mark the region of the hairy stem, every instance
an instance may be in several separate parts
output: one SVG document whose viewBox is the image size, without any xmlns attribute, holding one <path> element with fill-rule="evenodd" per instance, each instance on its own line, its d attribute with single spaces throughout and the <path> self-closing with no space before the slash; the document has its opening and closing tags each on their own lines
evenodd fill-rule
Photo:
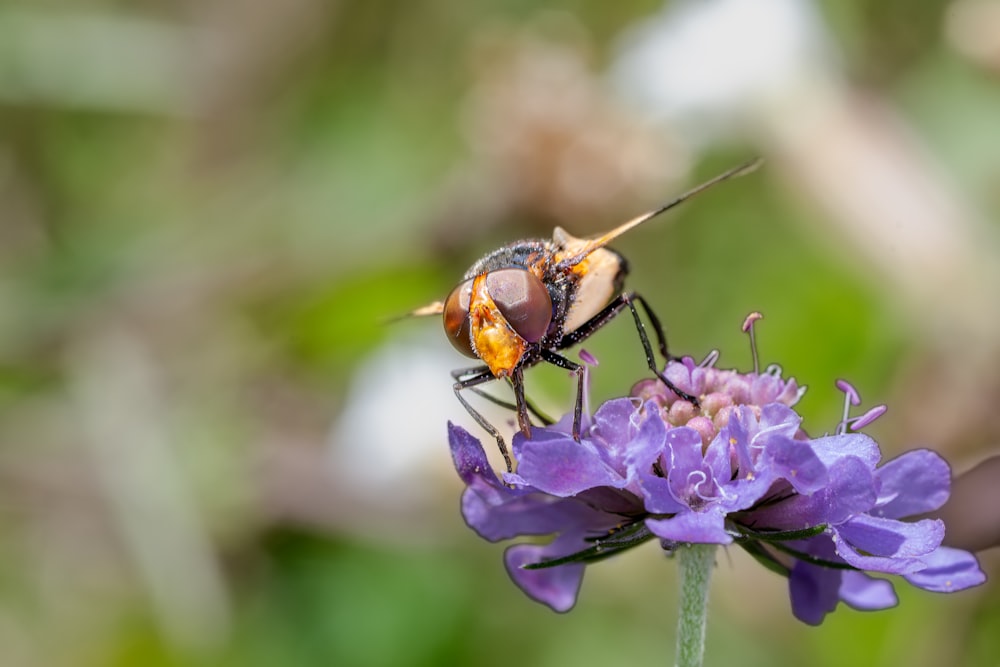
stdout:
<svg viewBox="0 0 1000 667">
<path fill-rule="evenodd" d="M 717 546 L 713 544 L 695 544 L 679 548 L 677 552 L 680 568 L 680 587 L 679 616 L 677 638 L 676 667 L 700 667 L 703 661 L 709 586 Z"/>
</svg>

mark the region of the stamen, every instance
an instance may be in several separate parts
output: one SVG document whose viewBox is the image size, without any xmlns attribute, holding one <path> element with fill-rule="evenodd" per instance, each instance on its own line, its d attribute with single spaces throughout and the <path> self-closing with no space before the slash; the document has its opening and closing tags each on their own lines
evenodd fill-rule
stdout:
<svg viewBox="0 0 1000 667">
<path fill-rule="evenodd" d="M 584 415 L 592 415 L 591 409 L 589 391 L 590 389 L 590 368 L 598 366 L 599 363 L 596 357 L 585 349 L 581 348 L 578 353 L 579 357 L 584 363 L 582 372 L 583 376 L 583 381 L 584 393 L 582 401 L 582 409 Z M 594 425 L 588 416 L 588 421 L 591 421 L 591 427 Z"/>
<path fill-rule="evenodd" d="M 721 355 L 720 351 L 718 349 L 714 349 L 709 352 L 699 365 L 699 367 L 704 368 L 708 368 L 713 367 Z"/>
<path fill-rule="evenodd" d="M 856 389 L 847 381 L 839 378 L 835 383 L 836 388 L 845 393 L 845 399 L 842 419 L 835 429 L 835 434 L 840 435 L 846 433 L 848 426 L 851 421 L 849 415 L 851 405 L 859 405 L 861 401 L 860 396 Z"/>
<path fill-rule="evenodd" d="M 849 425 L 852 431 L 857 431 L 869 425 L 882 415 L 886 413 L 887 409 L 886 405 L 882 404 L 874 407 L 862 415 L 852 420 Z"/>
<path fill-rule="evenodd" d="M 754 331 L 754 323 L 763 317 L 761 313 L 754 311 L 747 316 L 742 326 L 742 331 L 749 334 L 753 361 L 754 374 L 757 374 L 759 370 L 759 364 Z"/>
<path fill-rule="evenodd" d="M 856 389 L 847 381 L 839 378 L 836 382 L 836 387 L 850 397 L 851 404 L 856 406 L 861 404 L 860 396 Z"/>
</svg>

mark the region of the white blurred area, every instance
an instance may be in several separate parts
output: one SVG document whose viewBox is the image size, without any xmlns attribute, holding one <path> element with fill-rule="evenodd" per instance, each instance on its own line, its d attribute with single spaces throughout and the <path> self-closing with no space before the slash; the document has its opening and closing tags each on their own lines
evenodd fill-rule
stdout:
<svg viewBox="0 0 1000 667">
<path fill-rule="evenodd" d="M 473 364 L 448 345 L 438 318 L 430 318 L 408 327 L 425 329 L 393 340 L 359 365 L 354 375 L 342 413 L 332 428 L 329 443 L 329 461 L 334 482 L 345 492 L 364 496 L 384 510 L 406 508 L 408 517 L 419 506 L 425 508 L 439 500 L 442 485 L 453 485 L 457 491 L 461 486 L 450 461 L 446 425 L 449 421 L 463 427 L 480 439 L 494 464 L 503 465 L 493 438 L 479 427 L 454 396 L 450 371 Z M 513 413 L 467 391 L 466 398 L 493 424 L 504 433 L 508 446 L 513 432 Z M 512 401 L 512 395 L 505 383 L 497 382 L 483 388 L 503 400 Z"/>
</svg>

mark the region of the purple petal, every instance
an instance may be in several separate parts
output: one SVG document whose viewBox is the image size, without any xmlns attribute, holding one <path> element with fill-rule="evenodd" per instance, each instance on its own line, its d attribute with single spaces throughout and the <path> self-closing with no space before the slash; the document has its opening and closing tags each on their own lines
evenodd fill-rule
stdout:
<svg viewBox="0 0 1000 667">
<path fill-rule="evenodd" d="M 977 559 L 970 553 L 962 550 L 946 547 L 940 547 L 921 559 L 928 566 L 916 572 L 904 575 L 910 583 L 926 590 L 937 592 L 954 592 L 981 584 L 986 581 L 986 576 L 980 568 Z"/>
<path fill-rule="evenodd" d="M 750 512 L 753 523 L 761 527 L 788 529 L 801 529 L 823 524 L 836 525 L 873 507 L 876 496 L 872 477 L 867 465 L 854 457 L 838 461 L 829 471 L 830 481 L 828 485 L 811 495 L 793 495 L 788 499 Z"/>
<path fill-rule="evenodd" d="M 795 439 L 802 419 L 786 405 L 771 403 L 762 408 L 759 424 L 753 421 L 753 428 L 756 432 L 750 440 L 750 450 L 761 451 L 755 466 L 750 466 L 740 457 L 740 471 L 753 470 L 756 476 L 767 475 L 768 485 L 772 479 L 786 478 L 799 493 L 812 493 L 824 486 L 828 480 L 826 467 L 812 450 L 807 442 Z M 740 410 L 740 416 L 731 435 L 738 436 L 738 431 L 743 428 L 744 414 L 752 415 L 750 410 Z"/>
<path fill-rule="evenodd" d="M 771 472 L 773 477 L 787 480 L 797 492 L 804 494 L 813 494 L 829 484 L 829 472 L 827 467 L 805 442 L 782 436 L 775 436 L 768 439 L 761 467 Z"/>
<path fill-rule="evenodd" d="M 763 446 L 763 442 L 751 450 L 751 430 L 756 431 L 757 422 L 751 411 L 739 405 L 731 412 L 729 420 L 726 426 L 722 428 L 710 444 L 706 453 L 706 458 L 717 456 L 726 462 L 727 468 L 731 457 L 730 452 L 735 456 L 736 464 L 741 472 L 755 471 L 755 462 L 757 451 Z"/>
<path fill-rule="evenodd" d="M 536 569 L 523 569 L 524 565 L 569 555 L 586 547 L 580 535 L 563 535 L 548 545 L 523 544 L 510 547 L 506 550 L 504 558 L 508 573 L 515 584 L 528 596 L 558 612 L 568 612 L 575 604 L 583 576 L 585 567 L 583 563 L 569 563 L 550 568 Z"/>
<path fill-rule="evenodd" d="M 672 481 L 676 474 L 677 483 L 681 486 L 676 486 L 675 490 L 682 490 L 686 484 L 687 473 L 693 470 L 700 470 L 703 466 L 702 440 L 700 434 L 693 429 L 685 427 L 671 428 L 665 432 L 665 450 L 668 454 L 668 468 L 665 472 Z"/>
<path fill-rule="evenodd" d="M 636 479 L 647 511 L 654 513 L 671 514 L 687 509 L 687 505 L 676 497 L 669 481 L 653 472 L 653 467 L 667 450 L 666 441 L 669 434 L 663 421 L 655 416 L 644 421 L 638 436 L 626 459 L 628 475 Z M 671 437 L 698 441 L 700 447 L 700 436 L 692 429 L 682 427 L 669 430 L 677 433 Z"/>
<path fill-rule="evenodd" d="M 484 450 L 479 440 L 474 437 L 461 427 L 448 422 L 449 443 L 455 468 L 463 482 L 468 486 L 475 485 L 485 488 L 491 487 L 499 489 L 503 487 L 490 466 Z"/>
<path fill-rule="evenodd" d="M 674 517 L 665 519 L 646 519 L 646 526 L 658 537 L 676 542 L 711 544 L 729 544 L 734 540 L 724 528 L 725 512 L 719 507 L 710 505 L 705 511 L 698 512 L 686 511 L 678 514 Z"/>
<path fill-rule="evenodd" d="M 842 572 L 839 593 L 840 598 L 852 608 L 863 611 L 879 610 L 893 607 L 898 604 L 898 599 L 895 593 L 891 582 L 871 577 L 862 572 L 846 570 Z"/>
<path fill-rule="evenodd" d="M 678 363 L 674 362 L 667 364 L 663 374 L 674 386 L 683 391 L 693 395 L 699 395 L 702 391 L 703 382 L 699 382 L 693 381 L 692 374 L 693 367 L 689 367 L 686 363 Z"/>
<path fill-rule="evenodd" d="M 939 521 L 931 520 L 909 523 L 863 515 L 832 529 L 831 533 L 838 555 L 848 563 L 860 569 L 895 574 L 910 574 L 925 568 L 925 563 L 920 557 L 925 556 L 935 549 L 943 536 L 943 524 Z"/>
<path fill-rule="evenodd" d="M 645 474 L 640 477 L 639 485 L 643 496 L 645 509 L 649 512 L 657 514 L 674 514 L 688 509 L 687 505 L 674 498 L 668 481 L 653 474 Z"/>
<path fill-rule="evenodd" d="M 799 387 L 794 378 L 789 378 L 781 391 L 773 400 L 789 406 L 795 406 L 804 394 L 806 387 Z"/>
<path fill-rule="evenodd" d="M 820 567 L 801 561 L 796 561 L 793 566 L 789 575 L 789 591 L 793 615 L 804 623 L 815 626 L 820 624 L 826 615 L 835 609 L 839 601 L 839 593 L 841 582 L 842 570 Z"/>
<path fill-rule="evenodd" d="M 482 537 L 490 541 L 497 541 L 521 535 L 545 535 L 565 529 L 567 525 L 602 526 L 609 523 L 608 516 L 586 504 L 572 499 L 560 500 L 531 489 L 511 489 L 500 482 L 489 465 L 481 442 L 460 427 L 449 424 L 449 437 L 453 458 L 459 475 L 468 486 L 462 496 L 462 513 L 466 523 Z"/>
<path fill-rule="evenodd" d="M 765 434 L 772 435 L 783 435 L 789 438 L 794 438 L 801 424 L 801 417 L 795 412 L 785 405 L 777 402 L 763 406 L 759 420 L 760 428 L 758 437 Z"/>
<path fill-rule="evenodd" d="M 822 567 L 802 561 L 796 561 L 789 576 L 790 595 L 793 613 L 799 620 L 811 625 L 819 625 L 827 613 L 832 612 L 840 599 L 853 608 L 864 611 L 883 609 L 895 606 L 899 602 L 890 582 L 872 578 L 861 572 Z"/>
<path fill-rule="evenodd" d="M 567 435 L 536 428 L 530 441 L 519 434 L 514 439 L 519 463 L 516 475 L 506 475 L 505 479 L 511 483 L 523 483 L 559 497 L 573 496 L 584 490 L 602 486 L 625 487 L 626 479 L 606 463 L 597 451 L 593 443 L 588 441 L 577 442 Z"/>
<path fill-rule="evenodd" d="M 757 405 L 765 405 L 773 402 L 783 389 L 784 382 L 778 377 L 769 373 L 764 373 L 754 378 L 750 387 L 750 394 L 748 402 Z"/>
<path fill-rule="evenodd" d="M 506 498 L 499 500 L 480 494 L 470 486 L 462 496 L 462 513 L 466 523 L 482 537 L 493 542 L 523 535 L 546 535 L 565 530 L 567 526 L 603 526 L 613 522 L 614 517 L 573 499 L 558 499 L 542 493 L 520 494 L 513 492 Z"/>
<path fill-rule="evenodd" d="M 871 555 L 910 558 L 929 554 L 939 546 L 944 534 L 944 524 L 939 520 L 926 519 L 914 522 L 905 522 L 866 515 L 860 515 L 841 525 L 837 529 L 840 535 L 854 547 Z"/>
<path fill-rule="evenodd" d="M 626 397 L 610 400 L 601 405 L 594 415 L 593 420 L 594 426 L 590 435 L 604 444 L 606 448 L 606 455 L 611 465 L 617 469 L 621 466 L 628 447 L 635 435 L 639 429 L 640 413 L 635 399 Z"/>
<path fill-rule="evenodd" d="M 947 462 L 935 452 L 925 449 L 907 452 L 876 469 L 875 478 L 881 482 L 877 509 L 872 511 L 873 515 L 896 519 L 917 515 L 932 511 L 942 506 L 949 496 L 950 491 L 951 473 Z"/>
<path fill-rule="evenodd" d="M 812 448 L 819 458 L 829 467 L 837 461 L 847 457 L 857 457 L 866 463 L 870 469 L 874 470 L 881 457 L 880 451 L 876 442 L 867 435 L 859 433 L 851 433 L 818 438 L 811 441 Z"/>
<path fill-rule="evenodd" d="M 736 444 L 732 444 L 734 439 L 730 427 L 734 425 L 732 419 L 730 425 L 722 429 L 713 439 L 705 449 L 702 467 L 710 476 L 714 480 L 728 481 L 733 476 L 734 451 L 738 459 L 741 448 L 744 454 L 749 452 L 744 443 L 740 443 L 738 437 Z M 738 464 L 741 473 L 745 471 L 753 471 L 752 467 L 746 468 Z M 735 411 L 732 416 L 735 418 Z"/>
</svg>

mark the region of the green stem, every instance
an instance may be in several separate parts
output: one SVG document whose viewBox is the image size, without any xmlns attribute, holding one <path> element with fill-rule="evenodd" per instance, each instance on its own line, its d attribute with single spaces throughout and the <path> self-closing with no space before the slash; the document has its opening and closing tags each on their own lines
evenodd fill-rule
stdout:
<svg viewBox="0 0 1000 667">
<path fill-rule="evenodd" d="M 703 660 L 709 586 L 717 544 L 695 544 L 679 548 L 677 552 L 680 566 L 680 600 L 677 638 L 676 667 L 701 667 Z"/>
</svg>

